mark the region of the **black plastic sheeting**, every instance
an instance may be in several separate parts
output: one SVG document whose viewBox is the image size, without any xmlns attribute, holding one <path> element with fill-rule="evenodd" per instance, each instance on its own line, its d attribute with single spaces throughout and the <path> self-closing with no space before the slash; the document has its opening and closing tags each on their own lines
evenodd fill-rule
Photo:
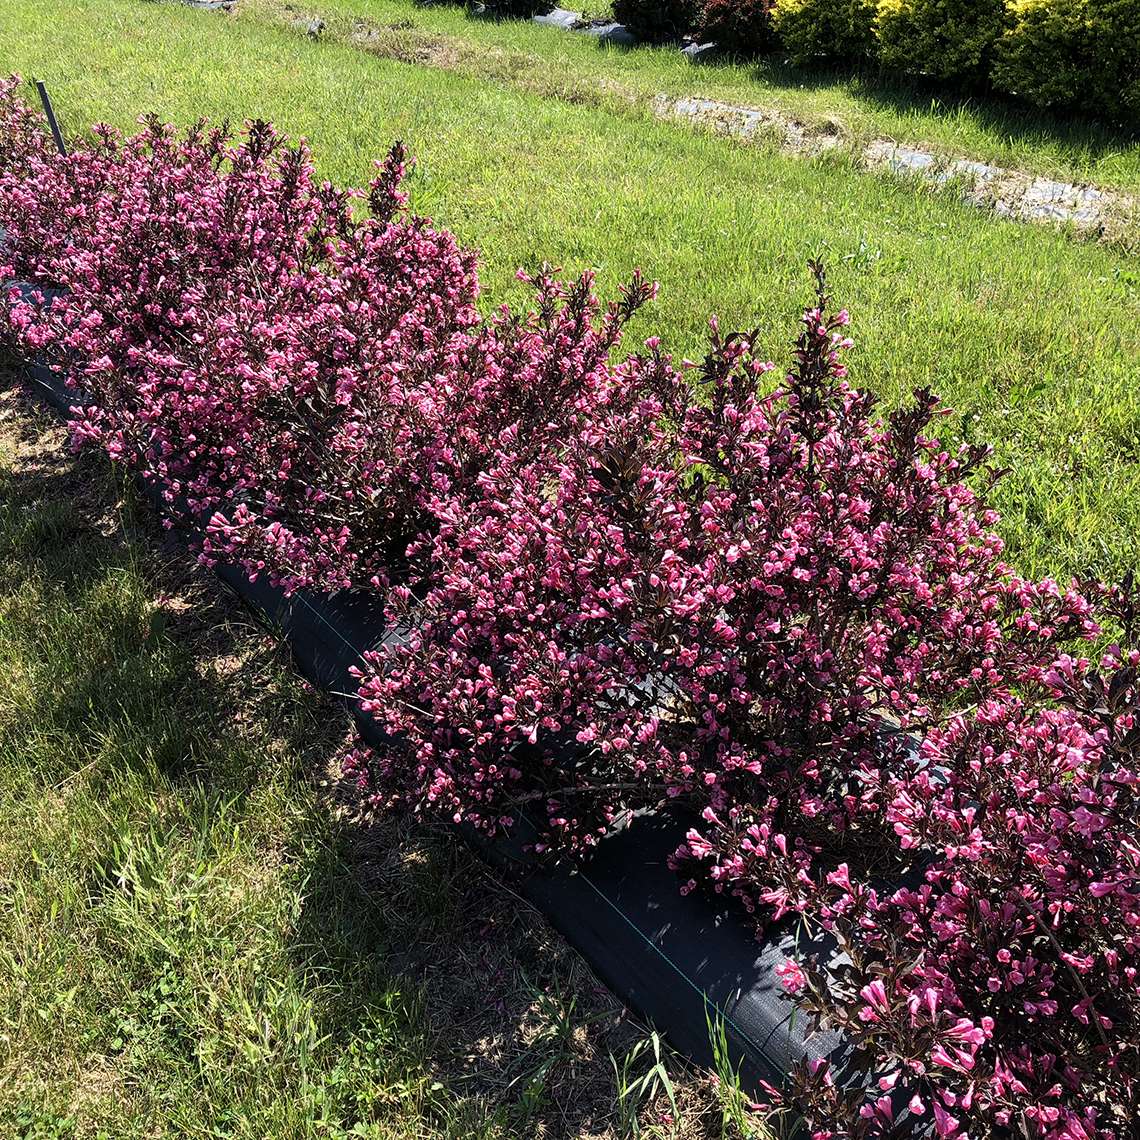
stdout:
<svg viewBox="0 0 1140 1140">
<path fill-rule="evenodd" d="M 494 842 L 466 836 L 489 863 L 516 878 L 515 889 L 535 905 L 588 963 L 614 994 L 666 1036 L 672 1046 L 706 1067 L 714 1063 L 709 1021 L 722 1020 L 731 1060 L 747 1089 L 757 1090 L 760 1081 L 781 1086 L 792 1065 L 804 1058 L 842 1061 L 848 1053 L 840 1036 L 829 1031 L 808 1032 L 807 1020 L 785 997 L 774 971 L 790 957 L 816 954 L 831 962 L 833 947 L 822 941 L 800 940 L 792 928 L 780 930 L 759 943 L 746 919 L 724 900 L 696 891 L 684 897 L 666 860 L 682 840 L 688 824 L 674 815 L 648 815 L 603 840 L 586 863 L 577 869 L 536 866 L 526 856 L 525 823 L 508 839 Z M 237 568 L 220 566 L 216 574 L 287 639 L 299 671 L 315 685 L 343 698 L 370 744 L 384 740 L 377 724 L 361 714 L 352 696 L 357 686 L 349 671 L 363 653 L 381 644 L 385 636 L 381 604 L 374 595 L 348 592 L 330 596 L 299 592 L 289 597 L 265 581 L 253 582 Z M 38 363 L 27 368 L 33 387 L 54 408 L 64 413 L 77 401 L 58 373 Z"/>
<path fill-rule="evenodd" d="M 724 1022 L 730 1053 L 748 1087 L 755 1088 L 761 1079 L 779 1086 L 795 1061 L 836 1055 L 842 1040 L 831 1032 L 806 1033 L 806 1018 L 782 997 L 783 989 L 774 971 L 792 955 L 814 950 L 826 956 L 831 947 L 800 945 L 789 930 L 761 944 L 743 916 L 696 891 L 684 897 L 666 860 L 682 840 L 688 823 L 674 816 L 643 816 L 602 842 L 586 864 L 578 869 L 535 867 L 526 855 L 527 823 L 508 839 L 491 843 L 471 837 L 474 846 L 492 865 L 520 877 L 515 888 L 538 908 L 591 965 L 596 974 L 620 998 L 664 1033 L 674 1047 L 708 1066 L 713 1060 L 708 1021 L 719 1016 Z M 224 566 L 218 574 L 287 638 L 300 671 L 317 686 L 352 699 L 356 686 L 349 669 L 386 640 L 382 612 L 375 596 L 349 593 L 329 597 L 299 592 L 288 598 L 264 581 L 251 583 L 240 571 Z M 385 743 L 385 736 L 369 717 L 356 715 L 363 738 L 373 745 Z"/>
</svg>

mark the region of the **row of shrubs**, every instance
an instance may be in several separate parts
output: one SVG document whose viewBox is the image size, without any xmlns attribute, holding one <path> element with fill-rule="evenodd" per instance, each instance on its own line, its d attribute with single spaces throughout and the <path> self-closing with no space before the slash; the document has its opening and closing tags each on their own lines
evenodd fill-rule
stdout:
<svg viewBox="0 0 1140 1140">
<path fill-rule="evenodd" d="M 199 535 L 203 561 L 230 560 L 291 590 L 377 591 L 406 637 L 367 658 L 360 675 L 360 702 L 393 736 L 386 750 L 356 749 L 346 762 L 373 800 L 497 833 L 526 812 L 540 829 L 539 849 L 579 857 L 637 809 L 680 810 L 695 823 L 674 859 L 681 887 L 732 895 L 762 929 L 792 920 L 832 934 L 849 961 L 837 975 L 808 958 L 780 969 L 790 1000 L 846 1032 L 865 1080 L 855 1090 L 826 1064 L 802 1065 L 770 1099 L 803 1115 L 814 1137 L 1015 1136 L 1069 1140 L 1131 1136 L 1140 1113 L 1140 602 L 1129 589 L 1024 581 L 1002 561 L 983 448 L 943 445 L 932 430 L 943 409 L 927 390 L 889 415 L 846 380 L 847 314 L 830 306 L 821 266 L 785 372 L 766 360 L 754 334 L 711 330 L 708 356 L 695 370 L 675 365 L 656 336 L 617 361 L 621 331 L 655 290 L 637 275 L 613 303 L 600 304 L 589 275 L 567 282 L 536 272 L 533 311 L 478 316 L 476 260 L 449 235 L 407 212 L 400 184 L 407 158 L 395 147 L 364 194 L 316 181 L 308 153 L 257 122 L 238 136 L 200 124 L 182 136 L 152 119 L 131 139 L 104 127 L 60 158 L 11 80 L 0 86 L 0 280 L 22 278 L 38 288 L 0 290 L 0 335 L 20 353 L 53 360 L 72 386 L 71 438 L 135 469 Z M 1090 654 L 1105 622 L 1119 640 Z"/>
<path fill-rule="evenodd" d="M 877 66 L 888 72 L 923 77 L 973 90 L 988 87 L 1038 107 L 1074 109 L 1117 123 L 1140 124 L 1140 0 L 614 0 L 614 15 L 642 40 L 659 43 L 691 37 L 743 58 L 780 50 L 798 66 L 820 63 Z M 490 0 L 490 9 L 504 15 L 530 15 L 551 6 L 538 0 Z"/>
<path fill-rule="evenodd" d="M 772 12 L 776 29 L 790 57 L 801 63 L 816 59 L 878 63 L 886 70 L 974 88 L 986 86 L 1039 107 L 1073 109 L 1119 123 L 1140 123 L 1140 0 L 877 0 L 778 0 Z"/>
</svg>

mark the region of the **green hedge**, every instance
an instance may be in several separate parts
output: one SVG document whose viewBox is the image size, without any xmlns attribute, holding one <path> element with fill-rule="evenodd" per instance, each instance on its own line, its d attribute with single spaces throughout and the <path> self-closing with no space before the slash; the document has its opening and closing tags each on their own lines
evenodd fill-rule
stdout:
<svg viewBox="0 0 1140 1140">
<path fill-rule="evenodd" d="M 875 25 L 877 12 L 875 0 L 778 0 L 773 12 L 775 30 L 792 62 L 802 65 L 817 61 L 841 62 L 846 61 L 856 62 L 876 58 L 878 47 Z"/>
<path fill-rule="evenodd" d="M 997 45 L 992 77 L 995 88 L 1041 107 L 1077 107 L 1106 118 L 1140 124 L 1140 0 L 1016 0 L 1011 10 L 1009 25 Z"/>
<path fill-rule="evenodd" d="M 881 0 L 878 10 L 877 27 L 880 59 L 885 69 L 930 77 L 941 81 L 962 82 L 973 85 L 984 83 L 989 72 L 994 48 L 1003 30 L 1005 19 L 1005 0 Z"/>
<path fill-rule="evenodd" d="M 717 42 L 733 55 L 763 54 L 776 41 L 790 61 L 800 66 L 818 62 L 863 64 L 876 60 L 884 72 L 924 77 L 972 91 L 990 88 L 1037 107 L 1083 111 L 1115 124 L 1140 127 L 1140 0 L 774 0 L 643 0 L 614 0 L 614 12 L 641 38 L 656 42 L 679 39 L 686 34 Z"/>
</svg>

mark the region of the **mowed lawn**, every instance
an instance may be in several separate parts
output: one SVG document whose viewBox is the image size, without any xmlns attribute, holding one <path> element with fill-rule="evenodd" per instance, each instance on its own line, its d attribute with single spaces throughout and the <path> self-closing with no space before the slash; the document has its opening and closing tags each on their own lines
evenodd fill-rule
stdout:
<svg viewBox="0 0 1140 1140">
<path fill-rule="evenodd" d="M 1140 190 L 1140 141 L 1134 133 L 983 96 L 957 93 L 919 82 L 843 68 L 796 69 L 785 64 L 779 51 L 753 62 L 704 56 L 696 66 L 670 45 L 625 47 L 604 44 L 588 35 L 570 35 L 524 20 L 496 20 L 469 16 L 461 3 L 419 3 L 415 0 L 241 0 L 239 18 L 275 22 L 306 36 L 314 18 L 322 21 L 321 36 L 353 40 L 373 52 L 411 58 L 426 52 L 450 69 L 518 88 L 635 113 L 659 95 L 700 96 L 738 105 L 776 109 L 812 128 L 838 133 L 854 147 L 873 137 L 884 137 L 1043 175 L 1121 189 Z M 597 17 L 610 13 L 608 0 L 568 0 L 564 6 Z"/>
</svg>

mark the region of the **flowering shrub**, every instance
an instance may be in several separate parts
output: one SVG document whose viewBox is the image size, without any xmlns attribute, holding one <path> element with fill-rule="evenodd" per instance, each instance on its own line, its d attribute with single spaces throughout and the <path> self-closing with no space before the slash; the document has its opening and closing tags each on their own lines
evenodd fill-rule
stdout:
<svg viewBox="0 0 1140 1140">
<path fill-rule="evenodd" d="M 508 451 L 481 477 L 480 492 L 420 550 L 427 598 L 419 605 L 406 587 L 392 592 L 391 623 L 409 632 L 407 644 L 381 660 L 361 684 L 362 707 L 413 744 L 376 755 L 361 752 L 355 759 L 383 798 L 402 798 L 416 806 L 491 831 L 513 823 L 522 804 L 545 810 L 551 837 L 570 847 L 590 846 L 623 808 L 660 798 L 660 781 L 639 753 L 654 745 L 642 708 L 635 702 L 623 713 L 624 688 L 641 684 L 650 703 L 656 665 L 653 647 L 630 625 L 638 619 L 640 589 L 663 590 L 686 538 L 687 516 L 671 512 L 672 498 L 661 492 L 677 483 L 659 421 L 666 408 L 653 382 L 668 371 L 635 363 L 614 373 L 611 386 L 598 393 L 594 411 L 558 450 L 523 459 Z M 640 739 L 616 748 L 608 735 L 621 723 Z M 664 464 L 655 470 L 644 460 L 658 449 Z M 594 740 L 600 715 L 605 721 L 606 740 Z"/>
<path fill-rule="evenodd" d="M 1080 633 L 1084 614 L 1080 598 L 1014 579 L 1000 560 L 1000 544 L 965 480 L 985 459 L 981 448 L 952 455 L 921 434 L 938 409 L 929 392 L 918 393 L 915 407 L 878 423 L 872 398 L 847 388 L 839 361 L 845 313 L 829 319 L 817 308 L 806 315 L 795 368 L 783 386 L 765 394 L 761 380 L 773 367 L 753 357 L 750 338 L 715 334 L 700 386 L 710 403 L 680 378 L 656 345 L 615 372 L 603 419 L 532 464 L 508 459 L 483 477 L 480 497 L 431 543 L 425 621 L 364 688 L 374 707 L 436 757 L 439 732 L 456 741 L 455 761 L 474 756 L 458 725 L 475 716 L 468 734 L 497 755 L 524 739 L 553 764 L 567 737 L 643 769 L 669 770 L 660 787 L 673 795 L 698 785 L 714 811 L 732 802 L 738 785 L 773 784 L 801 795 L 804 815 L 848 830 L 864 810 L 831 787 L 834 772 L 803 766 L 802 754 L 828 754 L 828 766 L 846 775 L 911 752 L 905 733 L 1004 683 L 1003 659 L 1045 660 L 1058 630 Z M 547 648 L 542 662 L 514 647 L 535 638 Z M 445 690 L 437 666 L 459 687 Z M 507 698 L 516 670 L 521 692 Z M 541 685 L 532 670 L 552 670 Z"/>
<path fill-rule="evenodd" d="M 743 57 L 755 56 L 771 50 L 776 45 L 773 24 L 773 5 L 771 0 L 705 0 L 696 25 L 694 36 L 702 42 L 715 42 L 721 51 Z"/>
<path fill-rule="evenodd" d="M 652 43 L 661 43 L 679 40 L 692 31 L 699 17 L 702 6 L 701 0 L 614 0 L 613 7 L 615 19 L 627 26 L 637 38 Z"/>
<path fill-rule="evenodd" d="M 49 138 L 41 128 L 40 121 L 33 110 L 19 97 L 20 80 L 17 75 L 6 78 L 0 76 L 0 120 L 3 124 L 3 130 L 0 134 L 0 172 L 20 170 L 33 160 L 48 152 L 51 145 Z"/>
<path fill-rule="evenodd" d="M 895 1112 L 883 1090 L 904 1082 L 915 1127 L 930 1119 L 943 1137 L 1013 1125 L 1039 1136 L 1081 1135 L 1049 1124 L 1107 1118 L 1078 1078 L 1112 1057 L 1133 1082 L 1135 1008 L 1112 1024 L 1123 1036 L 1108 1050 L 1095 1046 L 1094 999 L 1077 1008 L 1059 1037 L 1041 1023 L 1068 959 L 1057 955 L 1057 896 L 1026 889 L 1025 866 L 1049 861 L 1048 828 L 1078 842 L 1091 801 L 1063 767 L 1076 740 L 1064 731 L 1048 745 L 1058 713 L 1027 705 L 1019 690 L 1056 684 L 1059 647 L 1094 634 L 1090 603 L 1078 592 L 1016 579 L 1001 562 L 993 521 L 964 482 L 985 458 L 976 448 L 952 455 L 924 433 L 937 409 L 927 392 L 910 409 L 877 421 L 872 399 L 847 387 L 839 360 L 846 316 L 826 317 L 822 303 L 806 315 L 792 374 L 769 393 L 749 338 L 716 335 L 702 374 L 712 401 L 699 401 L 656 348 L 615 372 L 610 415 L 569 443 L 557 463 L 504 464 L 484 477 L 484 497 L 433 539 L 423 607 L 397 591 L 391 613 L 409 632 L 406 644 L 375 657 L 361 689 L 365 705 L 410 746 L 354 758 L 382 795 L 494 831 L 527 810 L 540 822 L 540 847 L 587 848 L 632 809 L 681 799 L 703 816 L 675 857 L 690 890 L 703 881 L 734 895 L 764 923 L 793 910 L 841 938 L 861 984 L 844 988 L 808 961 L 785 972 L 811 982 L 802 1000 L 862 1042 L 883 1086 L 869 1098 L 806 1074 L 791 1099 L 823 1136 L 887 1133 Z M 1134 897 L 1135 819 L 1123 813 L 1096 873 Z M 1122 913 L 1097 976 L 1135 982 L 1136 932 Z M 1065 921 L 1063 955 L 1080 956 L 1087 906 Z M 991 765 L 975 723 L 1012 737 Z M 917 877 L 918 884 L 878 901 L 875 882 Z M 1131 804 L 1132 776 L 1122 771 L 1111 804 Z M 976 981 L 990 955 L 1001 987 Z M 973 1088 L 975 1068 L 992 1081 L 992 1092 Z M 1096 1079 L 1107 1096 L 1116 1070 Z"/>
<path fill-rule="evenodd" d="M 835 935 L 853 963 L 842 983 L 806 963 L 800 1000 L 881 1059 L 879 1089 L 906 1088 L 912 1127 L 931 1120 L 938 1137 L 1007 1134 L 1064 1139 L 1132 1136 L 1140 1104 L 1140 853 L 1137 838 L 1140 777 L 1140 696 L 1134 603 L 1130 603 L 1126 645 L 1109 649 L 1097 666 L 1064 654 L 1021 695 L 988 701 L 928 735 L 916 770 L 882 787 L 899 844 L 928 863 L 919 884 L 880 895 L 855 881 L 842 866 L 822 884 L 805 885 L 805 911 Z M 888 1131 L 894 1113 L 889 1098 L 843 1096 L 826 1068 L 800 1074 L 793 1102 L 817 1124 L 817 1135 L 878 1135 Z"/>
<path fill-rule="evenodd" d="M 0 181 L 0 224 L 10 234 L 7 275 L 68 288 L 70 293 L 49 305 L 24 302 L 9 307 L 8 328 L 22 348 L 65 360 L 83 399 L 71 425 L 76 444 L 97 444 L 147 477 L 173 512 L 207 524 L 203 556 L 232 560 L 291 589 L 378 585 L 400 568 L 408 542 L 433 524 L 434 497 L 461 494 L 505 436 L 519 452 L 559 437 L 557 420 L 588 406 L 625 322 L 653 291 L 639 279 L 603 315 L 588 276 L 566 287 L 545 272 L 534 280 L 539 307 L 521 319 L 504 312 L 485 324 L 476 318 L 474 259 L 450 237 L 402 211 L 403 151 L 395 147 L 367 193 L 369 218 L 354 220 L 349 195 L 314 181 L 306 149 L 288 149 L 268 124 L 253 124 L 236 146 L 225 131 L 197 129 L 181 139 L 155 121 L 131 140 L 99 127 L 94 143 L 65 160 L 46 151 Z"/>
<path fill-rule="evenodd" d="M 380 587 L 405 566 L 412 579 L 387 591 L 388 618 L 405 635 L 365 662 L 360 701 L 394 736 L 390 747 L 351 758 L 375 797 L 493 832 L 528 814 L 541 847 L 581 854 L 638 808 L 679 806 L 693 823 L 673 859 L 684 886 L 732 896 L 764 927 L 787 916 L 833 937 L 846 963 L 786 962 L 779 975 L 805 1011 L 845 1030 L 864 1080 L 810 1065 L 781 1093 L 818 1137 L 1017 1135 L 1052 1140 L 1128 1137 L 1140 1110 L 1140 648 L 1140 609 L 1130 588 L 1081 590 L 1019 579 L 1005 563 L 983 495 L 986 451 L 941 444 L 932 428 L 942 409 L 927 390 L 889 416 L 846 381 L 847 313 L 831 311 L 819 265 L 817 302 L 804 314 L 790 369 L 780 381 L 750 335 L 713 333 L 695 383 L 649 338 L 642 353 L 611 363 L 623 326 L 654 290 L 639 278 L 603 310 L 588 276 L 567 284 L 536 273 L 534 312 L 478 320 L 473 258 L 404 206 L 402 148 L 394 147 L 365 196 L 317 183 L 305 148 L 289 148 L 267 124 L 251 124 L 239 139 L 200 126 L 181 138 L 153 121 L 132 140 L 104 128 L 66 160 L 53 153 L 10 83 L 0 86 L 0 273 L 68 289 L 60 300 L 4 298 L 3 329 L 21 350 L 46 353 L 77 378 L 73 435 L 138 468 L 174 510 L 206 521 L 205 557 L 234 559 L 291 587 Z M 1121 638 L 1094 663 L 1081 655 L 1100 612 Z"/>
<path fill-rule="evenodd" d="M 268 124 L 252 124 L 238 146 L 221 130 L 196 129 L 182 139 L 153 121 L 133 140 L 99 127 L 94 143 L 65 160 L 51 155 L 20 176 L 20 196 L 0 185 L 0 222 L 10 234 L 14 273 L 71 291 L 49 306 L 14 305 L 9 326 L 22 345 L 66 362 L 83 399 L 71 426 L 76 444 L 94 443 L 143 472 L 174 511 L 211 519 L 205 551 L 239 558 L 255 571 L 272 563 L 275 577 L 292 584 L 348 585 L 358 564 L 376 575 L 394 546 L 374 528 L 352 549 L 344 511 L 361 495 L 389 515 L 396 547 L 414 506 L 408 485 L 423 449 L 415 442 L 416 388 L 428 383 L 475 325 L 473 259 L 420 220 L 393 220 L 401 155 L 393 153 L 371 188 L 369 204 L 375 216 L 357 224 L 350 216 L 348 195 L 315 183 L 305 148 L 288 149 Z M 369 417 L 391 435 L 367 454 Z M 403 423 L 393 423 L 392 407 L 410 409 Z"/>
</svg>

